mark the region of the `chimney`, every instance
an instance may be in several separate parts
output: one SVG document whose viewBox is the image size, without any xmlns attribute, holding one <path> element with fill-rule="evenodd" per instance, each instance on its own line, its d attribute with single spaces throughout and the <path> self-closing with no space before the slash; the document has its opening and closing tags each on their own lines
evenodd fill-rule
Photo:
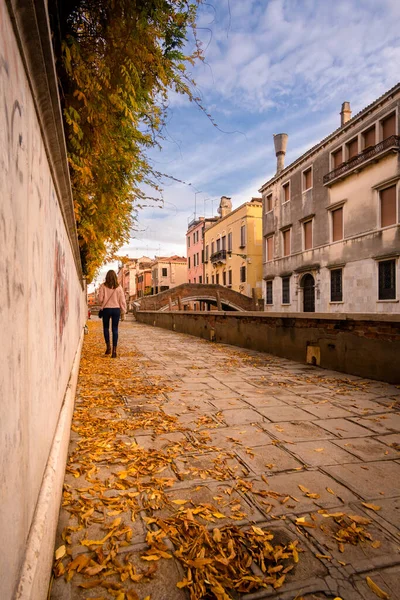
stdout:
<svg viewBox="0 0 400 600">
<path fill-rule="evenodd" d="M 232 210 L 232 204 L 231 199 L 230 197 L 222 196 L 220 202 L 219 209 L 218 207 L 218 212 L 222 218 L 229 214 Z"/>
<path fill-rule="evenodd" d="M 341 126 L 345 125 L 351 118 L 351 114 L 352 114 L 350 106 L 350 102 L 345 101 L 347 102 L 343 102 L 340 114 L 341 116 Z"/>
<path fill-rule="evenodd" d="M 273 134 L 276 155 L 277 159 L 277 167 L 276 176 L 284 169 L 284 156 L 285 158 L 288 136 L 285 132 L 280 134 Z"/>
</svg>

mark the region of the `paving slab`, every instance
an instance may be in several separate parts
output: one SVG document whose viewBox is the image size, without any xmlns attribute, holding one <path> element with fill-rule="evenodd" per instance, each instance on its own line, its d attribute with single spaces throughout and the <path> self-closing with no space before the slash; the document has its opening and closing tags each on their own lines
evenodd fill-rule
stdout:
<svg viewBox="0 0 400 600">
<path fill-rule="evenodd" d="M 289 443 L 293 443 L 298 441 L 321 440 L 333 438 L 335 436 L 325 429 L 320 427 L 316 424 L 309 422 L 297 421 L 299 422 L 265 423 L 259 424 L 263 429 L 278 439 Z"/>
<path fill-rule="evenodd" d="M 347 409 L 342 407 L 336 406 L 330 402 L 326 399 L 323 400 L 318 402 L 311 405 L 307 403 L 302 405 L 302 409 L 307 412 L 320 419 L 344 418 L 351 417 L 356 414 Z"/>
<path fill-rule="evenodd" d="M 376 433 L 380 434 L 387 433 L 400 432 L 400 414 L 390 413 L 381 413 L 366 417 L 356 417 L 352 418 L 352 421 L 370 429 Z"/>
<path fill-rule="evenodd" d="M 347 451 L 347 448 L 341 449 L 337 447 L 337 445 L 329 440 L 317 441 L 299 442 L 289 445 L 283 444 L 283 446 L 299 459 L 303 464 L 314 467 L 319 466 L 341 464 L 352 462 L 359 462 L 359 459 Z"/>
<path fill-rule="evenodd" d="M 265 416 L 269 420 L 273 422 L 298 421 L 304 421 L 313 420 L 309 413 L 299 408 L 291 406 L 286 406 L 276 407 L 273 406 L 269 407 L 259 407 L 258 411 Z"/>
<path fill-rule="evenodd" d="M 400 596 L 400 566 L 398 565 L 391 568 L 370 571 L 366 572 L 359 576 L 352 577 L 352 582 L 359 593 L 360 593 L 363 600 L 376 600 L 377 596 L 368 585 L 366 579 L 368 577 L 385 593 L 390 600 L 397 600 Z"/>
<path fill-rule="evenodd" d="M 318 425 L 323 428 L 332 433 L 336 436 L 341 438 L 358 437 L 367 436 L 371 435 L 371 430 L 365 427 L 356 424 L 351 420 L 343 419 L 340 418 L 336 419 L 323 419 L 318 421 Z"/>
<path fill-rule="evenodd" d="M 251 448 L 258 446 L 262 446 L 271 443 L 271 436 L 256 425 L 247 423 L 236 426 L 222 427 L 211 430 L 207 430 L 200 432 L 204 435 L 207 434 L 207 438 L 212 446 L 221 446 L 221 448 L 236 450 L 238 447 Z"/>
<path fill-rule="evenodd" d="M 383 497 L 397 497 L 399 494 L 400 470 L 400 465 L 393 461 L 381 461 L 379 462 L 371 462 L 364 465 L 359 463 L 324 467 L 325 471 L 357 494 L 365 500 L 369 500 Z"/>
<path fill-rule="evenodd" d="M 302 464 L 297 460 L 287 451 L 272 444 L 250 448 L 247 452 L 240 449 L 237 450 L 237 455 L 241 458 L 243 463 L 248 467 L 250 473 L 270 475 L 271 474 L 277 472 L 293 470 L 302 466 Z"/>
<path fill-rule="evenodd" d="M 290 514 L 300 514 L 308 512 L 313 512 L 321 508 L 332 509 L 341 509 L 346 504 L 358 498 L 344 486 L 325 474 L 318 471 L 309 471 L 303 470 L 298 472 L 274 475 L 267 478 L 268 484 L 261 478 L 254 478 L 252 488 L 253 499 L 262 511 L 267 507 L 272 504 L 271 516 Z M 309 497 L 299 486 L 304 487 L 312 495 L 316 495 L 319 497 Z M 275 499 L 274 494 L 279 494 Z"/>
<path fill-rule="evenodd" d="M 369 437 L 362 438 L 348 438 L 344 440 L 334 440 L 333 444 L 342 448 L 351 453 L 363 461 L 368 462 L 380 460 L 390 460 L 400 458 L 400 450 L 396 450 L 393 448 L 389 447 L 377 439 Z M 355 461 L 346 461 L 350 463 Z"/>
<path fill-rule="evenodd" d="M 232 425 L 261 422 L 265 420 L 262 414 L 250 408 L 246 408 L 242 409 L 237 409 L 223 410 L 222 413 L 223 418 L 227 425 L 232 426 Z"/>
</svg>

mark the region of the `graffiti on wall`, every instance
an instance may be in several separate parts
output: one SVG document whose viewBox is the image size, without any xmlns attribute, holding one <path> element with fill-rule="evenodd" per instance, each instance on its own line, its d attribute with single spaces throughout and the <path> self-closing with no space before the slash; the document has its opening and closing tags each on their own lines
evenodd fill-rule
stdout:
<svg viewBox="0 0 400 600">
<path fill-rule="evenodd" d="M 54 267 L 55 283 L 54 287 L 55 291 L 55 316 L 57 331 L 57 335 L 59 340 L 61 339 L 64 331 L 65 325 L 67 321 L 69 312 L 69 297 L 67 273 L 66 264 L 65 253 L 56 233 L 55 244 L 55 263 Z"/>
</svg>

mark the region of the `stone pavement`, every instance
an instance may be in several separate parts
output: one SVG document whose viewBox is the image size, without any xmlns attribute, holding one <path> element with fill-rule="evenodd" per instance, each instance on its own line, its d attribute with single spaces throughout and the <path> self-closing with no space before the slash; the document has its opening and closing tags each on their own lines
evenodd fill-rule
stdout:
<svg viewBox="0 0 400 600">
<path fill-rule="evenodd" d="M 50 596 L 51 600 L 82 600 L 86 598 L 128 600 L 236 599 L 322 600 L 326 598 L 348 600 L 400 599 L 400 389 L 396 386 L 319 369 L 269 355 L 211 343 L 193 337 L 127 321 L 121 324 L 118 360 L 105 357 L 99 321 L 90 323 L 84 346 L 62 508 L 56 544 L 58 555 Z M 178 537 L 178 523 L 186 527 L 195 520 L 218 541 L 233 526 L 245 532 L 254 526 L 253 537 L 270 531 L 281 545 L 298 539 L 298 560 L 277 587 L 256 585 L 243 595 L 227 588 L 225 597 L 216 586 L 200 596 L 190 578 L 206 567 L 209 548 L 199 548 L 200 562 L 184 560 L 185 536 Z M 264 577 L 257 560 L 249 561 L 247 582 Z M 162 538 L 157 537 L 166 522 L 174 524 Z M 221 553 L 219 561 L 225 565 L 235 556 Z"/>
</svg>

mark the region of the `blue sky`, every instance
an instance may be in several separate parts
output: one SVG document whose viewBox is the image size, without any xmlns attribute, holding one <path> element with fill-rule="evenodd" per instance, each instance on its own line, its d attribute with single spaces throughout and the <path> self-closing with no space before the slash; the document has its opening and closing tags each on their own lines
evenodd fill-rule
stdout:
<svg viewBox="0 0 400 600">
<path fill-rule="evenodd" d="M 350 101 L 353 115 L 400 80 L 400 0 L 219 0 L 201 7 L 198 18 L 198 34 L 204 46 L 205 61 L 191 69 L 203 103 L 219 127 L 214 126 L 200 110 L 183 97 L 171 93 L 168 123 L 162 149 L 151 154 L 155 167 L 188 184 L 165 182 L 163 207 L 145 208 L 139 212 L 137 229 L 129 245 L 122 247 L 120 254 L 132 257 L 177 254 L 185 255 L 185 235 L 188 220 L 194 214 L 196 189 L 197 216 L 215 214 L 221 195 L 231 196 L 234 208 L 258 194 L 259 187 L 275 173 L 276 162 L 272 135 L 285 131 L 289 136 L 285 165 L 288 164 L 340 125 L 340 109 L 343 101 Z"/>
</svg>

